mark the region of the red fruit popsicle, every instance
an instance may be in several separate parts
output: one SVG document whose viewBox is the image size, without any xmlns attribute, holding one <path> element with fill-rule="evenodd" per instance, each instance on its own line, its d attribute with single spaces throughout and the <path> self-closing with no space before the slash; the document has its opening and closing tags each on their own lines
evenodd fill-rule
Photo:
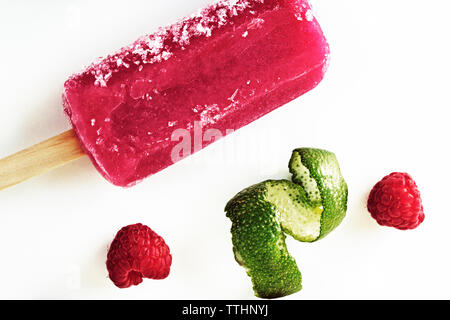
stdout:
<svg viewBox="0 0 450 320">
<path fill-rule="evenodd" d="M 131 186 L 144 178 L 170 166 L 174 161 L 172 153 L 179 141 L 171 136 L 177 128 L 187 130 L 192 136 L 195 126 L 200 124 L 203 130 L 217 129 L 224 135 L 231 130 L 236 130 L 314 88 L 322 79 L 327 67 L 329 48 L 318 23 L 313 16 L 307 0 L 222 0 L 177 23 L 150 35 L 143 36 L 131 45 L 89 66 L 82 72 L 71 76 L 65 84 L 63 97 L 64 109 L 71 121 L 76 135 L 83 149 L 103 176 L 117 186 Z M 203 147 L 212 142 L 204 141 Z"/>
</svg>

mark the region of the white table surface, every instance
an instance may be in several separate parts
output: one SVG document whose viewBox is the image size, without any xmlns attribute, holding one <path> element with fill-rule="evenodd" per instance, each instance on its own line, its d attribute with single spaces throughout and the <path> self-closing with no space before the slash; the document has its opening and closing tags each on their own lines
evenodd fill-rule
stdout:
<svg viewBox="0 0 450 320">
<path fill-rule="evenodd" d="M 348 214 L 341 226 L 326 238 L 314 244 L 299 243 L 288 238 L 288 247 L 302 271 L 304 290 L 285 299 L 410 298 L 450 298 L 449 209 L 449 117 L 450 25 L 448 0 L 388 0 L 313 0 L 315 12 L 331 45 L 332 61 L 326 77 L 318 88 L 186 160 L 182 161 L 131 189 L 118 188 L 103 180 L 86 157 L 0 193 L 0 298 L 79 299 L 253 299 L 250 280 L 234 260 L 229 230 L 231 225 L 223 211 L 226 202 L 241 189 L 268 178 L 289 178 L 287 167 L 291 149 L 304 146 L 326 148 L 336 153 L 350 190 Z M 64 80 L 97 57 L 110 52 L 207 4 L 208 0 L 49 1 L 3 0 L 0 4 L 0 89 L 0 158 L 71 128 L 61 109 L 60 97 Z M 174 256 L 170 277 L 162 281 L 146 280 L 137 287 L 120 290 L 108 279 L 105 264 L 107 247 L 121 226 L 139 222 L 147 224 L 166 239 Z M 392 171 L 407 171 L 414 177 L 422 193 L 426 216 L 425 222 L 416 230 L 403 232 L 377 225 L 365 208 L 368 192 L 377 181 Z"/>
</svg>

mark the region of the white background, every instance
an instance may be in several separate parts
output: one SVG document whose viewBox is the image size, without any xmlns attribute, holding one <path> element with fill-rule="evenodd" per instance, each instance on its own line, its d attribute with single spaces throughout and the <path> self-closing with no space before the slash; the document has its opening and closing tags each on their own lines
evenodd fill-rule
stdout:
<svg viewBox="0 0 450 320">
<path fill-rule="evenodd" d="M 0 193 L 0 298 L 121 299 L 253 299 L 250 280 L 233 259 L 229 229 L 231 224 L 222 211 L 228 199 L 243 188 L 268 178 L 289 178 L 287 167 L 291 149 L 304 146 L 326 148 L 336 153 L 350 190 L 348 214 L 342 225 L 325 239 L 309 245 L 288 239 L 288 247 L 302 271 L 304 290 L 285 299 L 385 298 L 450 298 L 449 209 L 449 122 L 450 20 L 448 16 L 450 5 L 447 0 L 313 0 L 315 12 L 330 43 L 332 54 L 330 69 L 318 88 L 197 154 L 148 179 L 134 188 L 122 189 L 109 184 L 99 175 L 86 157 Z M 64 80 L 97 57 L 108 53 L 207 4 L 209 0 L 46 1 L 0 0 L 0 158 L 71 128 L 61 109 L 60 97 Z M 170 276 L 162 281 L 146 280 L 137 287 L 120 290 L 108 280 L 105 264 L 107 247 L 120 227 L 137 222 L 147 224 L 164 238 L 171 248 L 173 263 Z M 366 210 L 365 204 L 371 186 L 391 171 L 407 171 L 415 178 L 422 192 L 426 216 L 425 222 L 415 231 L 404 231 L 378 226 Z"/>
</svg>

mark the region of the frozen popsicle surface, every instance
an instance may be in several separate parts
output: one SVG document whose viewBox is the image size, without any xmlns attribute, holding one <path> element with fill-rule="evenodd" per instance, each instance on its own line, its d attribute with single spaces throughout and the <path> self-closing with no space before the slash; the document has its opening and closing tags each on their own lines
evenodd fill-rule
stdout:
<svg viewBox="0 0 450 320">
<path fill-rule="evenodd" d="M 194 127 L 200 123 L 204 131 L 217 128 L 224 136 L 230 130 L 236 130 L 314 88 L 322 79 L 327 67 L 329 48 L 318 23 L 313 16 L 308 1 L 302 0 L 226 0 L 217 2 L 193 15 L 150 35 L 144 36 L 131 45 L 89 66 L 82 72 L 74 75 L 66 82 L 63 97 L 65 110 L 84 149 L 102 175 L 114 184 L 121 186 L 130 186 L 146 177 L 163 169 L 173 163 L 172 151 L 179 141 L 171 137 L 176 129 L 184 129 L 193 136 Z M 212 142 L 205 140 L 202 147 Z"/>
</svg>

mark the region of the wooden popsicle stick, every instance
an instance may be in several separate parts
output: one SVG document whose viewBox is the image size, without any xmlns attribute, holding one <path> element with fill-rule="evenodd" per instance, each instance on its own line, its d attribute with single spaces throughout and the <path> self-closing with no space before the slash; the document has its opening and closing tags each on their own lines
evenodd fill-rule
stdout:
<svg viewBox="0 0 450 320">
<path fill-rule="evenodd" d="M 33 177 L 65 164 L 81 157 L 85 155 L 73 130 L 73 129 L 67 131 L 12 155 L 0 160 L 0 191 Z"/>
</svg>

